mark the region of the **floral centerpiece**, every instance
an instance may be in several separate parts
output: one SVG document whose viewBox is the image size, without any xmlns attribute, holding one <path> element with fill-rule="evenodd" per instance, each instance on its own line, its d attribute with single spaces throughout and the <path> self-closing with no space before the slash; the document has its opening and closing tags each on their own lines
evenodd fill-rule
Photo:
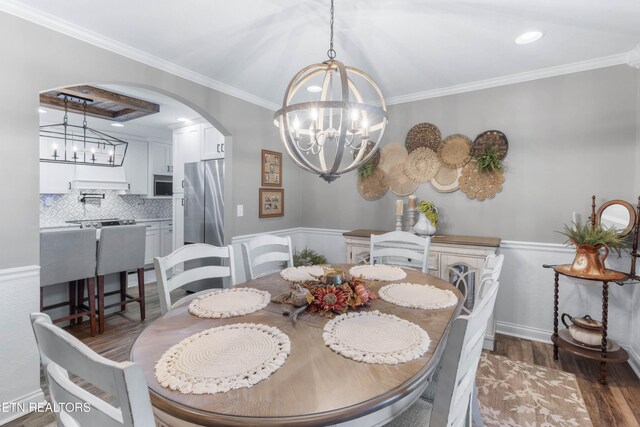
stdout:
<svg viewBox="0 0 640 427">
<path fill-rule="evenodd" d="M 318 277 L 316 281 L 309 281 L 298 283 L 294 283 L 292 292 L 275 297 L 272 302 L 290 304 L 299 308 L 289 315 L 295 323 L 299 314 L 305 310 L 325 317 L 332 318 L 336 315 L 345 313 L 349 310 L 371 305 L 374 300 L 378 299 L 377 293 L 366 286 L 366 281 L 361 278 L 350 277 L 343 272 L 325 268 L 325 275 Z"/>
</svg>

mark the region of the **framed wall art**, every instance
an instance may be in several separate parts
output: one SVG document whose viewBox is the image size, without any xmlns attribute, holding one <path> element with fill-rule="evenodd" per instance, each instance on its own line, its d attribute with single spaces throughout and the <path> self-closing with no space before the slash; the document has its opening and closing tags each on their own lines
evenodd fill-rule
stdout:
<svg viewBox="0 0 640 427">
<path fill-rule="evenodd" d="M 263 149 L 261 153 L 261 174 L 262 186 L 271 187 L 282 187 L 282 153 Z"/>
<path fill-rule="evenodd" d="M 267 189 L 261 188 L 259 191 L 259 218 L 282 217 L 284 216 L 284 189 Z"/>
</svg>

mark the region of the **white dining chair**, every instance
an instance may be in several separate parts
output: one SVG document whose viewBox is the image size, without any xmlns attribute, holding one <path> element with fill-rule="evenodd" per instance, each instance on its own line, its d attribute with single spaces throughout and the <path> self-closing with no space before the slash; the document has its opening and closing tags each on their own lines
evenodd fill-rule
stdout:
<svg viewBox="0 0 640 427">
<path fill-rule="evenodd" d="M 247 243 L 242 243 L 245 266 L 245 271 L 248 271 L 248 278 L 251 280 L 279 271 L 287 267 L 293 267 L 293 256 L 291 239 L 289 236 L 281 237 L 270 235 L 262 235 L 253 239 Z"/>
<path fill-rule="evenodd" d="M 210 289 L 188 295 L 172 305 L 170 292 L 187 284 L 204 279 L 219 278 L 229 278 L 232 286 L 236 284 L 236 280 L 234 264 L 234 255 L 232 245 L 220 247 L 198 243 L 183 246 L 165 257 L 154 257 L 154 264 L 161 310 L 163 315 L 173 308 L 200 295 L 211 291 Z M 219 258 L 227 263 L 223 266 L 204 266 L 188 269 L 169 277 L 169 272 L 177 265 L 190 261 L 201 260 L 208 258 Z"/>
<path fill-rule="evenodd" d="M 438 376 L 433 403 L 421 397 L 408 409 L 387 425 L 391 427 L 422 426 L 452 427 L 463 426 L 472 426 L 472 421 L 478 426 L 482 426 L 482 420 L 472 417 L 472 407 L 480 407 L 477 403 L 477 395 L 474 391 L 477 368 L 479 363 L 488 319 L 493 311 L 499 286 L 498 282 L 488 279 L 486 283 L 486 292 L 484 297 L 479 300 L 473 312 L 469 315 L 461 315 L 453 321 L 442 357 L 441 368 Z"/>
<path fill-rule="evenodd" d="M 408 232 L 400 231 L 394 231 L 379 235 L 371 235 L 370 244 L 370 264 L 383 263 L 395 265 L 415 269 L 419 263 L 422 273 L 428 273 L 428 260 L 431 237 L 420 237 Z"/>
<path fill-rule="evenodd" d="M 48 315 L 41 313 L 32 313 L 30 317 L 46 377 L 52 402 L 56 409 L 55 413 L 58 426 L 71 427 L 98 427 L 135 426 L 146 427 L 155 425 L 146 379 L 142 367 L 131 362 L 116 363 L 99 355 L 67 332 L 53 325 Z M 69 378 L 69 373 L 109 394 L 119 402 L 117 407 L 110 404 L 85 390 Z"/>
<path fill-rule="evenodd" d="M 486 257 L 480 279 L 480 287 L 478 290 L 478 295 L 481 299 L 484 291 L 483 289 L 484 285 L 488 279 L 492 279 L 494 281 L 499 281 L 501 273 L 502 268 L 504 263 L 504 255 L 502 254 L 498 255 L 492 254 Z"/>
</svg>

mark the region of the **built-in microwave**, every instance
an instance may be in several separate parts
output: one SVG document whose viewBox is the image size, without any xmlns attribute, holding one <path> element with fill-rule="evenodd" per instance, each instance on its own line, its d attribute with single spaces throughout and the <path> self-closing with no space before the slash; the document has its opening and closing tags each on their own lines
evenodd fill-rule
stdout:
<svg viewBox="0 0 640 427">
<path fill-rule="evenodd" d="M 173 177 L 169 175 L 154 175 L 154 196 L 173 196 Z"/>
</svg>

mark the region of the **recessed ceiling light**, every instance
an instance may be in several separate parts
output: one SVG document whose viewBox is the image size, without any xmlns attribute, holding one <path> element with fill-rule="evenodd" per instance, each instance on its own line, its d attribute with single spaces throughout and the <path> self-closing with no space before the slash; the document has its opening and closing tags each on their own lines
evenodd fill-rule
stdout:
<svg viewBox="0 0 640 427">
<path fill-rule="evenodd" d="M 111 123 L 111 126 L 116 127 L 124 127 L 124 124 L 120 123 Z"/>
<path fill-rule="evenodd" d="M 176 120 L 180 122 L 183 122 L 187 123 L 192 121 L 188 119 L 183 117 L 178 117 Z"/>
<path fill-rule="evenodd" d="M 539 31 L 531 31 L 522 34 L 515 39 L 515 43 L 518 44 L 526 44 L 531 43 L 537 41 L 543 37 L 543 33 Z"/>
<path fill-rule="evenodd" d="M 38 111 L 40 113 L 47 113 L 47 110 L 43 108 L 39 108 Z"/>
<path fill-rule="evenodd" d="M 307 91 L 314 93 L 317 93 L 322 91 L 322 88 L 319 86 L 316 85 L 312 85 L 307 87 Z"/>
</svg>

